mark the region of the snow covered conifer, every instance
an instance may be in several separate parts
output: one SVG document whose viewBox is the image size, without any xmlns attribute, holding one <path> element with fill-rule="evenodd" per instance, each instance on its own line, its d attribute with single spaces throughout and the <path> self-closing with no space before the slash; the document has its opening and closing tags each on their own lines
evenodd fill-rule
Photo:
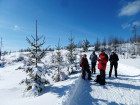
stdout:
<svg viewBox="0 0 140 105">
<path fill-rule="evenodd" d="M 32 96 L 33 95 L 38 95 L 43 89 L 45 85 L 46 84 L 48 83 L 46 79 L 44 78 L 42 77 L 44 77 L 46 72 L 46 68 L 44 64 L 40 62 L 42 61 L 41 60 L 45 55 L 45 51 L 43 51 L 39 48 L 45 43 L 45 37 L 41 43 L 39 43 L 40 39 L 43 38 L 44 37 L 41 37 L 39 38 L 37 34 L 37 20 L 36 23 L 36 37 L 33 37 L 32 35 L 33 41 L 31 41 L 28 37 L 27 40 L 30 45 L 31 45 L 31 49 L 30 47 L 29 50 L 31 57 L 30 55 L 29 60 L 25 65 L 25 70 L 24 68 L 25 72 L 29 75 L 28 76 L 24 81 L 23 79 L 22 83 L 26 83 L 27 87 L 26 90 L 30 92 Z"/>
<path fill-rule="evenodd" d="M 70 44 L 67 46 L 67 50 L 69 51 L 68 56 L 68 60 L 70 64 L 73 64 L 75 59 L 77 58 L 73 55 L 76 55 L 74 53 L 76 46 L 74 43 L 74 38 L 71 36 L 69 39 Z"/>
<path fill-rule="evenodd" d="M 60 40 L 59 39 L 58 44 L 56 47 L 55 61 L 54 59 L 55 63 L 55 68 L 54 69 L 55 71 L 52 77 L 55 82 L 58 82 L 66 79 L 66 77 L 65 73 L 61 71 L 62 67 L 64 67 L 63 64 L 63 58 L 61 52 Z"/>
<path fill-rule="evenodd" d="M 82 44 L 83 44 L 82 48 L 83 46 L 83 50 L 84 52 L 88 51 L 88 49 L 90 42 L 88 40 L 84 40 Z"/>
<path fill-rule="evenodd" d="M 55 60 L 57 64 L 57 72 L 55 78 L 56 83 L 57 82 L 61 80 L 60 77 L 60 70 L 61 70 L 60 66 L 63 60 L 63 58 L 61 54 L 61 53 L 60 49 L 61 51 L 60 41 L 59 39 L 58 44 L 56 47 L 56 53 Z"/>
<path fill-rule="evenodd" d="M 68 70 L 70 74 L 76 70 L 76 61 L 75 63 L 76 59 L 76 53 L 74 52 L 76 47 L 76 45 L 74 43 L 74 39 L 71 34 L 71 37 L 69 39 L 70 44 L 67 46 L 67 50 L 69 51 L 67 55 L 68 61 L 69 63 Z M 74 68 L 75 68 L 75 69 L 74 70 Z"/>
</svg>

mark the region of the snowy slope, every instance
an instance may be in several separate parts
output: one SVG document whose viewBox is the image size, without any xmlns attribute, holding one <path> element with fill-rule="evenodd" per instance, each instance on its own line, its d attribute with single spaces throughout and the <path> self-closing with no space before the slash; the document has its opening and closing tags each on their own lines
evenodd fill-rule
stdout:
<svg viewBox="0 0 140 105">
<path fill-rule="evenodd" d="M 99 75 L 99 71 L 97 68 L 97 73 L 96 75 L 92 75 L 93 80 L 90 81 L 81 79 L 80 75 L 81 73 L 82 72 L 78 72 L 70 76 L 67 80 L 55 83 L 52 82 L 51 84 L 47 86 L 40 96 L 36 97 L 26 97 L 24 94 L 25 85 L 20 85 L 18 84 L 22 81 L 21 80 L 26 78 L 26 74 L 20 70 L 14 70 L 23 65 L 23 62 L 16 62 L 4 65 L 6 66 L 2 68 L 0 68 L 0 105 L 140 105 L 140 66 L 139 64 L 140 60 L 139 58 L 137 59 L 120 59 L 118 69 L 118 77 L 120 78 L 114 78 L 114 72 L 112 72 L 112 77 L 108 79 L 109 67 L 109 61 L 107 66 L 106 75 L 106 80 L 107 84 L 105 86 L 101 86 L 93 81 L 95 78 L 98 73 Z M 10 56 L 4 58 L 9 58 L 9 62 L 11 62 L 15 59 L 18 54 L 14 54 Z M 90 52 L 86 54 L 88 55 L 88 59 L 91 52 Z"/>
</svg>

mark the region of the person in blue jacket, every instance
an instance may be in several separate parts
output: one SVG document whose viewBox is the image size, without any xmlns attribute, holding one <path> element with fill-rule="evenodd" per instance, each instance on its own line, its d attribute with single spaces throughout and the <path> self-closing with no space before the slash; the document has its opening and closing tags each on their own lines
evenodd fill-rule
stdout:
<svg viewBox="0 0 140 105">
<path fill-rule="evenodd" d="M 94 50 L 90 56 L 91 64 L 91 71 L 93 74 L 93 71 L 95 75 L 96 72 L 96 67 L 95 69 L 97 60 L 97 55 L 96 55 Z"/>
</svg>

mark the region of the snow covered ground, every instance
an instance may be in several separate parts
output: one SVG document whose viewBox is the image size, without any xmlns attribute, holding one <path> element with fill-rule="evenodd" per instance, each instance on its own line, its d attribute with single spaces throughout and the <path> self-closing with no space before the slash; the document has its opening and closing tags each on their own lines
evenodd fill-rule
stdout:
<svg viewBox="0 0 140 105">
<path fill-rule="evenodd" d="M 60 103 L 61 104 L 63 98 L 69 90 L 74 84 L 74 82 L 79 76 L 79 74 L 78 73 L 70 76 L 68 79 L 68 80 L 52 84 L 48 86 L 47 85 L 45 89 L 40 96 L 36 97 L 26 97 L 23 92 L 24 92 L 25 87 L 24 85 L 20 85 L 21 80 L 25 78 L 26 74 L 23 72 L 18 70 L 14 70 L 16 69 L 20 66 L 18 65 L 22 65 L 22 63 L 18 63 L 17 65 L 8 66 L 4 68 L 0 68 L 0 105 L 47 105 L 55 105 Z"/>
<path fill-rule="evenodd" d="M 110 67 L 109 66 L 109 61 L 107 65 L 106 76 L 106 80 L 107 84 L 105 86 L 101 86 L 93 81 L 95 79 L 97 74 L 99 74 L 99 70 L 97 69 L 96 68 L 97 72 L 95 75 L 92 75 L 93 80 L 90 81 L 81 79 L 80 75 L 80 71 L 70 76 L 67 80 L 55 83 L 53 83 L 47 86 L 40 96 L 36 97 L 25 97 L 24 92 L 25 86 L 19 84 L 23 78 L 24 80 L 26 76 L 26 74 L 20 70 L 14 70 L 21 66 L 24 64 L 21 62 L 14 63 L 12 64 L 8 64 L 4 67 L 0 69 L 0 105 L 140 105 L 140 63 L 139 65 L 140 60 L 139 58 L 137 59 L 120 59 L 118 69 L 118 76 L 117 80 L 114 76 L 114 72 L 112 72 L 112 76 L 113 77 L 109 78 L 108 75 Z M 89 57 L 90 53 L 87 53 L 89 59 Z"/>
</svg>

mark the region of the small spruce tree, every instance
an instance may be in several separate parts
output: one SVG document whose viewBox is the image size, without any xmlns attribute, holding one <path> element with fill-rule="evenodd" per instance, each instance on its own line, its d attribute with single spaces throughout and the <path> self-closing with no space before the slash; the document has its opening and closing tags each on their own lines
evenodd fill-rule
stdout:
<svg viewBox="0 0 140 105">
<path fill-rule="evenodd" d="M 27 86 L 26 90 L 29 91 L 31 91 L 31 94 L 34 95 L 38 95 L 43 89 L 45 85 L 46 84 L 48 83 L 46 79 L 42 77 L 45 75 L 46 71 L 46 67 L 43 65 L 41 65 L 41 60 L 45 55 L 45 51 L 42 51 L 40 47 L 45 43 L 45 37 L 41 43 L 39 43 L 40 39 L 44 37 L 43 36 L 39 38 L 37 34 L 37 20 L 36 22 L 36 37 L 33 37 L 32 35 L 33 41 L 31 41 L 28 37 L 27 40 L 28 42 L 31 46 L 31 48 L 29 48 L 29 52 L 32 53 L 29 55 L 31 55 L 28 62 L 28 65 L 25 65 L 25 70 L 24 68 L 25 72 L 29 75 L 28 76 L 24 81 L 23 79 L 22 83 L 25 83 Z"/>
<path fill-rule="evenodd" d="M 57 64 L 57 75 L 55 79 L 56 83 L 57 82 L 61 80 L 60 76 L 61 68 L 60 68 L 62 61 L 63 63 L 63 58 L 61 54 L 61 53 L 60 49 L 61 51 L 60 40 L 59 38 L 58 45 L 56 47 L 56 53 L 55 60 Z"/>
<path fill-rule="evenodd" d="M 69 51 L 68 56 L 68 60 L 70 64 L 73 64 L 76 59 L 74 52 L 76 47 L 76 45 L 74 43 L 74 38 L 71 36 L 69 39 L 70 44 L 67 46 L 67 50 Z"/>
<path fill-rule="evenodd" d="M 88 49 L 90 42 L 88 40 L 84 40 L 83 42 L 83 46 L 81 47 L 83 47 L 83 51 L 86 52 L 88 51 Z"/>
<path fill-rule="evenodd" d="M 71 34 L 71 37 L 69 39 L 70 44 L 67 46 L 67 50 L 69 51 L 67 55 L 67 58 L 69 63 L 68 70 L 69 74 L 73 73 L 73 71 L 74 73 L 77 67 L 76 64 L 76 55 L 75 51 L 76 45 L 74 43 L 74 39 Z M 74 68 L 75 68 L 75 69 L 74 70 Z"/>
</svg>

